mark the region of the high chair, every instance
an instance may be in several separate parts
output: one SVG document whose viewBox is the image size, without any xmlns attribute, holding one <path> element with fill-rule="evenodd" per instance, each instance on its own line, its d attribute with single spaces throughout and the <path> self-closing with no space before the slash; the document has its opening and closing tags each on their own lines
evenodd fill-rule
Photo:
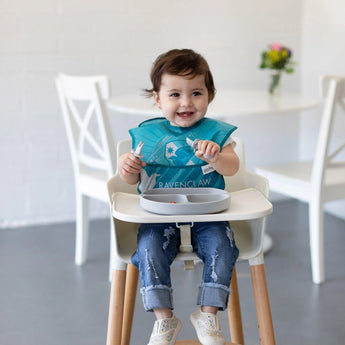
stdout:
<svg viewBox="0 0 345 345">
<path fill-rule="evenodd" d="M 235 176 L 226 178 L 226 190 L 231 193 L 231 200 L 230 207 L 225 211 L 214 214 L 184 215 L 161 215 L 150 213 L 141 208 L 138 194 L 135 186 L 128 185 L 121 180 L 118 173 L 108 181 L 108 188 L 115 229 L 115 245 L 116 261 L 113 266 L 108 323 L 107 345 L 129 345 L 136 295 L 138 276 L 138 270 L 130 262 L 131 257 L 136 249 L 137 230 L 140 223 L 160 223 L 169 222 L 180 223 L 202 221 L 230 220 L 239 252 L 239 260 L 248 260 L 250 267 L 261 345 L 275 345 L 275 341 L 264 267 L 263 246 L 263 237 L 265 229 L 265 217 L 272 212 L 272 206 L 267 199 L 268 193 L 268 185 L 267 180 L 246 170 L 243 147 L 241 139 L 235 138 L 236 145 L 235 149 L 240 159 L 240 168 Z M 236 271 L 234 268 L 231 284 L 232 292 L 229 299 L 228 312 L 231 337 L 232 343 L 227 341 L 227 345 L 234 344 L 244 344 Z M 184 252 L 180 252 L 175 260 L 184 260 L 187 268 L 193 268 L 193 261 L 199 258 L 192 252 Z M 117 157 L 131 149 L 131 140 L 118 142 L 117 151 Z M 190 238 L 188 227 L 184 236 L 181 232 L 182 249 L 188 247 Z M 201 344 L 196 340 L 178 340 L 175 344 L 184 345 L 194 345 Z"/>
</svg>

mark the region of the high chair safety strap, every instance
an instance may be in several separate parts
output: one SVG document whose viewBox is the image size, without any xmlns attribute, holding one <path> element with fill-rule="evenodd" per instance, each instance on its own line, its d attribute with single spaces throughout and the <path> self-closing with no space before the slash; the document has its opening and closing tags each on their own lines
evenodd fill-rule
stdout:
<svg viewBox="0 0 345 345">
<path fill-rule="evenodd" d="M 176 225 L 180 230 L 181 243 L 179 248 L 180 252 L 185 253 L 191 253 L 193 252 L 193 248 L 191 244 L 191 228 L 193 225 L 193 223 L 180 225 L 177 222 Z M 192 270 L 195 268 L 194 261 L 192 260 L 184 260 L 184 269 L 187 270 Z"/>
</svg>

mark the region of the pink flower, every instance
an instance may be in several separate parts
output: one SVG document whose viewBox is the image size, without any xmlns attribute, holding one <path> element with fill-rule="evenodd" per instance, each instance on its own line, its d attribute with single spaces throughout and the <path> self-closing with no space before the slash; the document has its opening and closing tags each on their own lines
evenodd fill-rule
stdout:
<svg viewBox="0 0 345 345">
<path fill-rule="evenodd" d="M 283 47 L 280 43 L 273 43 L 270 45 L 270 49 L 276 51 L 280 51 Z"/>
</svg>

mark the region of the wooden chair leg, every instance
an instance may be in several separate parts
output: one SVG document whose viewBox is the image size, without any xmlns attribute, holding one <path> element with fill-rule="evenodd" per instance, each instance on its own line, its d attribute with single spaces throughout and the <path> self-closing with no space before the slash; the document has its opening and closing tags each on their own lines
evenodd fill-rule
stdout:
<svg viewBox="0 0 345 345">
<path fill-rule="evenodd" d="M 240 304 L 238 286 L 237 280 L 236 267 L 234 267 L 232 275 L 231 283 L 230 287 L 231 291 L 231 294 L 229 298 L 228 309 L 229 327 L 230 329 L 231 341 L 237 344 L 244 344 L 244 340 Z"/>
<path fill-rule="evenodd" d="M 124 312 L 122 328 L 122 332 L 121 345 L 129 345 L 130 341 L 133 319 L 137 288 L 139 272 L 137 268 L 134 265 L 130 264 L 127 266 L 126 283 L 125 291 L 124 308 Z"/>
<path fill-rule="evenodd" d="M 106 345 L 121 345 L 122 325 L 123 321 L 123 317 L 124 301 L 125 292 L 126 270 L 113 270 L 112 275 L 112 279 L 110 296 L 109 311 L 108 321 L 107 340 Z"/>
<path fill-rule="evenodd" d="M 270 306 L 267 287 L 264 264 L 260 264 L 256 265 L 251 265 L 250 268 L 252 282 L 253 288 L 256 311 L 258 323 L 259 330 L 260 342 L 263 345 L 275 345 L 275 339 L 272 319 Z"/>
</svg>

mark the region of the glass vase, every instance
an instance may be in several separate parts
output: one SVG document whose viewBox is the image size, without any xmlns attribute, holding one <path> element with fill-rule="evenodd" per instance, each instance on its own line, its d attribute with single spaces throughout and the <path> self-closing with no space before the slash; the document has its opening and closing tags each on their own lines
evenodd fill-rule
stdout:
<svg viewBox="0 0 345 345">
<path fill-rule="evenodd" d="M 282 72 L 279 70 L 275 70 L 270 73 L 269 87 L 269 91 L 270 95 L 280 95 L 281 93 L 281 76 Z"/>
</svg>

